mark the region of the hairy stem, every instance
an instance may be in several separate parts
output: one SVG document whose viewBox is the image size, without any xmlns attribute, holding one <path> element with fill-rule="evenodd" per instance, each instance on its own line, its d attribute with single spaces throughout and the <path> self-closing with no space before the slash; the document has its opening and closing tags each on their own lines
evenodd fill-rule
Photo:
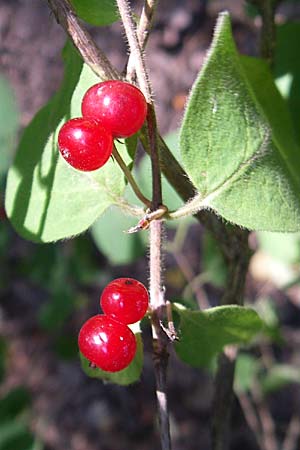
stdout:
<svg viewBox="0 0 300 450">
<path fill-rule="evenodd" d="M 137 197 L 143 203 L 149 208 L 151 207 L 151 202 L 143 195 L 138 186 L 131 172 L 128 168 L 126 164 L 119 153 L 116 147 L 114 145 L 113 151 L 113 155 L 128 181 Z"/>
<path fill-rule="evenodd" d="M 150 84 L 148 78 L 144 59 L 137 35 L 135 23 L 132 14 L 130 6 L 127 0 L 116 0 L 119 11 L 125 31 L 129 46 L 131 54 L 133 59 L 139 85 L 146 99 L 147 103 L 151 103 L 151 93 Z"/>
<path fill-rule="evenodd" d="M 120 78 L 118 73 L 111 64 L 101 49 L 97 46 L 88 32 L 81 24 L 71 4 L 68 0 L 47 0 L 50 7 L 57 21 L 62 27 L 70 38 L 82 57 L 82 58 L 101 79 L 109 79 Z"/>
<path fill-rule="evenodd" d="M 159 159 L 159 151 L 157 127 L 154 106 L 152 100 L 152 95 L 150 83 L 148 77 L 142 50 L 139 41 L 135 24 L 132 15 L 130 6 L 127 0 L 117 0 L 117 3 L 126 34 L 134 64 L 134 66 L 139 84 L 148 104 L 148 112 L 147 116 L 148 130 L 148 139 L 150 147 L 150 154 L 151 158 L 153 187 L 152 206 L 153 210 L 157 209 L 162 203 L 161 178 Z"/>
<path fill-rule="evenodd" d="M 171 450 L 171 445 L 169 419 L 167 396 L 167 369 L 169 356 L 167 346 L 168 343 L 165 335 L 160 325 L 160 321 L 163 319 L 165 312 L 165 299 L 162 284 L 161 265 L 162 267 L 162 230 L 163 224 L 161 220 L 153 220 L 150 225 L 150 257 L 149 261 L 150 277 L 150 304 L 152 312 L 153 357 L 156 386 L 156 392 L 158 408 L 158 414 L 160 429 L 161 446 L 162 450 Z"/>
<path fill-rule="evenodd" d="M 171 450 L 171 445 L 169 419 L 167 396 L 167 374 L 168 358 L 167 339 L 160 325 L 160 321 L 164 318 L 166 304 L 162 284 L 162 230 L 163 224 L 161 220 L 157 219 L 150 222 L 150 253 L 149 260 L 150 282 L 150 304 L 152 313 L 153 355 L 156 384 L 156 391 L 158 406 L 158 415 L 159 419 L 161 444 L 162 450 Z M 151 208 L 153 212 L 162 204 L 161 175 L 159 162 L 158 141 L 158 134 L 150 84 L 148 78 L 142 51 L 139 42 L 129 3 L 125 0 L 116 0 L 123 23 L 130 48 L 139 85 L 144 94 L 148 104 L 148 110 L 147 119 L 148 129 L 147 144 L 149 141 L 152 172 L 152 203 Z"/>
<path fill-rule="evenodd" d="M 275 17 L 275 12 L 277 5 L 283 0 L 250 0 L 248 1 L 257 7 L 261 16 L 262 22 L 261 32 L 260 39 L 260 56 L 262 57 L 272 66 L 274 58 L 274 53 L 276 37 L 276 28 L 274 19 Z"/>
<path fill-rule="evenodd" d="M 261 36 L 260 43 L 260 53 L 263 58 L 271 65 L 273 64 L 275 44 L 275 39 L 276 29 L 274 20 L 276 5 L 274 0 L 265 0 L 261 2 L 260 8 L 262 20 Z"/>
<path fill-rule="evenodd" d="M 150 33 L 153 21 L 154 14 L 158 1 L 159 0 L 145 0 L 137 31 L 137 35 L 140 48 L 144 51 Z M 127 72 L 126 79 L 131 82 L 133 82 L 135 78 L 136 73 L 135 68 L 134 55 L 131 53 L 128 60 L 127 67 Z"/>
</svg>

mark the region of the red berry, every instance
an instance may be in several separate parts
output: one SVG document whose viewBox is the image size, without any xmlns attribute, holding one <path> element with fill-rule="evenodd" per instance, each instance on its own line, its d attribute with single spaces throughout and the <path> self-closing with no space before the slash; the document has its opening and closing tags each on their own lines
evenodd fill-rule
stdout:
<svg viewBox="0 0 300 450">
<path fill-rule="evenodd" d="M 84 118 L 76 118 L 68 121 L 63 125 L 59 132 L 58 139 L 58 143 L 59 149 L 63 157 L 70 165 L 76 169 L 84 171 L 92 171 L 98 169 L 104 165 L 112 154 L 113 146 L 113 141 L 111 133 L 95 120 Z"/>
<path fill-rule="evenodd" d="M 132 331 L 124 324 L 114 320 L 110 317 L 103 315 L 97 315 L 90 318 L 82 327 L 79 334 L 78 341 L 79 348 L 82 354 L 93 364 L 105 371 L 112 372 L 116 372 L 125 368 L 130 364 L 134 357 L 136 352 L 136 340 Z"/>
<path fill-rule="evenodd" d="M 130 83 L 116 80 L 109 80 L 97 84 L 91 87 L 86 93 L 82 102 L 82 112 L 83 116 L 93 118 L 99 120 L 103 126 L 109 129 L 114 137 L 127 137 L 136 133 L 141 127 L 145 120 L 147 112 L 147 105 L 145 97 L 140 90 Z"/>
<path fill-rule="evenodd" d="M 106 286 L 101 295 L 100 302 L 103 312 L 109 316 L 125 324 L 135 323 L 143 318 L 147 310 L 149 301 L 149 295 L 144 285 L 135 279 L 129 278 L 121 278 L 114 280 Z"/>
</svg>

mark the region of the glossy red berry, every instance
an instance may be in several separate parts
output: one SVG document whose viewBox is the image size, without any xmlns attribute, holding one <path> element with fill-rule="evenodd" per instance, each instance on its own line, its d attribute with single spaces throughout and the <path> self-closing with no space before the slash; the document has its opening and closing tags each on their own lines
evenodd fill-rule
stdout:
<svg viewBox="0 0 300 450">
<path fill-rule="evenodd" d="M 58 144 L 62 157 L 73 167 L 82 171 L 92 171 L 98 169 L 104 165 L 112 154 L 113 146 L 113 139 L 111 134 L 106 128 L 99 124 L 96 120 L 84 118 L 76 118 L 70 120 L 63 125 L 59 132 L 58 139 Z"/>
<path fill-rule="evenodd" d="M 94 118 L 100 121 L 102 125 L 109 129 L 114 137 L 127 137 L 136 133 L 141 127 L 145 120 L 147 112 L 147 104 L 144 96 L 138 88 L 129 83 L 117 80 L 109 80 L 97 84 L 91 87 L 86 93 L 82 102 L 82 113 L 84 117 L 89 117 Z"/>
<path fill-rule="evenodd" d="M 124 324 L 116 321 L 110 317 L 103 315 L 97 315 L 90 318 L 82 327 L 79 334 L 78 341 L 79 348 L 82 354 L 92 363 L 102 370 L 110 372 L 116 372 L 125 368 L 130 364 L 134 357 L 136 352 L 136 340 L 132 331 Z"/>
<path fill-rule="evenodd" d="M 149 298 L 148 292 L 143 284 L 136 280 L 131 278 L 121 278 L 114 280 L 106 286 L 101 295 L 100 302 L 103 312 L 115 319 L 125 324 L 135 323 L 143 318 L 148 308 Z"/>
</svg>

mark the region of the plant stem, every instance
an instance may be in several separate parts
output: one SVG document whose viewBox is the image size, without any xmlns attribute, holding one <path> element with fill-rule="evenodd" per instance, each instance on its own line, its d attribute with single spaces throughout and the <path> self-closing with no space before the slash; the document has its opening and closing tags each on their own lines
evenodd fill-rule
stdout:
<svg viewBox="0 0 300 450">
<path fill-rule="evenodd" d="M 148 130 L 148 139 L 150 146 L 150 151 L 152 170 L 153 196 L 152 197 L 152 210 L 157 209 L 162 203 L 161 178 L 159 159 L 159 151 L 157 127 L 154 106 L 152 100 L 152 95 L 150 83 L 148 77 L 143 55 L 139 42 L 135 25 L 128 0 L 117 0 L 117 3 L 126 34 L 134 64 L 139 84 L 148 104 L 148 112 L 147 116 Z"/>
<path fill-rule="evenodd" d="M 297 411 L 292 417 L 289 424 L 282 446 L 282 450 L 295 450 L 300 447 L 298 447 L 298 446 L 300 431 L 300 421 L 299 412 Z"/>
<path fill-rule="evenodd" d="M 137 31 L 137 35 L 140 48 L 144 50 L 151 30 L 154 14 L 158 1 L 159 0 L 145 0 L 141 16 L 139 22 Z M 128 60 L 127 66 L 127 70 L 126 79 L 131 82 L 133 82 L 135 78 L 136 73 L 135 68 L 134 55 L 131 53 Z"/>
<path fill-rule="evenodd" d="M 151 103 L 151 93 L 150 84 L 148 80 L 147 73 L 142 51 L 139 42 L 137 35 L 136 27 L 132 15 L 131 9 L 129 4 L 127 0 L 116 0 L 116 1 L 122 21 L 134 63 L 135 68 L 140 89 L 141 89 L 146 99 L 147 103 Z"/>
<path fill-rule="evenodd" d="M 63 28 L 72 41 L 75 46 L 78 50 L 82 58 L 101 79 L 109 79 L 120 78 L 118 73 L 111 64 L 101 49 L 96 45 L 88 31 L 81 25 L 75 12 L 71 4 L 68 0 L 47 0 L 50 7 L 57 21 Z"/>
<path fill-rule="evenodd" d="M 274 19 L 275 17 L 275 12 L 277 5 L 283 0 L 249 0 L 249 3 L 251 3 L 257 7 L 261 16 L 262 22 L 260 40 L 260 56 L 262 57 L 271 65 L 273 64 L 275 44 L 276 38 L 276 28 Z"/>
<path fill-rule="evenodd" d="M 150 224 L 150 253 L 149 260 L 150 282 L 150 299 L 153 341 L 153 352 L 154 368 L 156 383 L 156 393 L 158 405 L 158 415 L 159 419 L 161 444 L 162 450 L 171 450 L 171 445 L 169 419 L 167 396 L 167 384 L 168 348 L 167 350 L 168 341 L 159 323 L 164 317 L 166 304 L 164 296 L 164 291 L 162 287 L 162 229 L 163 225 L 162 220 L 153 220 Z M 154 212 L 162 203 L 161 176 L 159 161 L 157 128 L 150 84 L 148 78 L 141 48 L 138 39 L 136 29 L 127 0 L 117 0 L 117 3 L 124 27 L 133 59 L 139 85 L 144 94 L 148 104 L 148 112 L 147 116 L 148 130 L 148 140 L 150 148 L 150 152 L 152 172 L 152 203 L 151 208 Z"/>
<path fill-rule="evenodd" d="M 153 356 L 156 385 L 156 392 L 158 407 L 158 414 L 160 429 L 161 446 L 162 450 L 171 450 L 171 445 L 169 419 L 167 396 L 167 370 L 169 354 L 167 348 L 168 343 L 165 335 L 159 323 L 163 318 L 165 311 L 165 304 L 164 291 L 162 287 L 161 264 L 162 266 L 162 230 L 163 224 L 161 220 L 153 220 L 150 225 L 150 257 L 149 261 L 150 277 L 150 304 L 152 312 L 151 318 L 152 322 L 153 348 Z"/>
<path fill-rule="evenodd" d="M 143 203 L 149 208 L 151 207 L 151 201 L 149 200 L 143 195 L 134 179 L 134 178 L 131 172 L 122 158 L 117 149 L 114 145 L 113 151 L 113 155 L 119 165 L 125 176 L 132 188 L 134 192 L 139 199 Z"/>
<path fill-rule="evenodd" d="M 273 0 L 262 0 L 259 7 L 261 14 L 262 19 L 262 23 L 260 43 L 260 55 L 271 65 L 273 64 L 275 44 L 275 39 L 276 29 L 274 19 L 276 6 L 276 2 Z"/>
<path fill-rule="evenodd" d="M 262 446 L 264 450 L 278 450 L 278 444 L 276 438 L 276 433 L 274 421 L 263 397 L 260 386 L 255 382 L 251 390 L 252 397 L 254 402 L 256 406 L 262 429 Z"/>
<path fill-rule="evenodd" d="M 235 359 L 229 359 L 224 352 L 220 355 L 216 378 L 216 386 L 214 400 L 212 426 L 212 450 L 224 450 L 227 448 L 231 410 L 231 406 L 233 395 L 233 388 L 235 365 Z M 236 229 L 229 236 L 228 247 L 229 253 L 223 255 L 227 257 L 229 268 L 229 274 L 228 283 L 222 300 L 222 304 L 243 304 L 243 295 L 247 272 L 251 255 L 248 243 L 249 231 Z M 261 46 L 261 56 L 267 60 L 271 65 L 273 61 L 275 42 L 275 27 L 274 22 L 275 6 L 278 0 L 254 0 L 253 2 L 259 7 L 262 15 Z"/>
<path fill-rule="evenodd" d="M 262 438 L 261 433 L 262 435 L 260 424 L 258 420 L 255 408 L 252 403 L 251 398 L 249 398 L 247 393 L 241 392 L 239 392 L 238 395 L 239 402 L 241 407 L 243 411 L 244 416 L 250 429 L 251 429 L 256 439 L 259 446 L 262 447 Z"/>
<path fill-rule="evenodd" d="M 212 412 L 212 450 L 225 450 L 228 446 L 228 438 L 230 425 L 231 409 L 233 394 L 233 386 L 235 366 L 235 357 L 229 357 L 225 352 L 219 356 L 218 363 L 218 367 L 215 379 L 215 388 Z M 224 256 L 229 269 L 228 274 L 228 282 L 223 296 L 221 302 L 224 305 L 234 304 L 243 305 L 243 300 L 244 288 L 251 254 L 248 245 L 248 238 L 249 232 L 245 230 L 241 230 L 237 228 L 232 228 L 231 233 L 228 233 L 228 243 L 227 241 L 228 251 Z"/>
</svg>

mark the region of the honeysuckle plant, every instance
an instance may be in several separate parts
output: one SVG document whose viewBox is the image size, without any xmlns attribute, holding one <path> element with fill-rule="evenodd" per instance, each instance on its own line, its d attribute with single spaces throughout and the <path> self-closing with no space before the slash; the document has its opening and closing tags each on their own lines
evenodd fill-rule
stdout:
<svg viewBox="0 0 300 450">
<path fill-rule="evenodd" d="M 157 0 L 146 1 L 137 21 L 127 0 L 110 1 L 48 0 L 49 6 L 61 26 L 65 29 L 67 41 L 63 50 L 64 78 L 58 91 L 38 113 L 24 131 L 13 163 L 8 172 L 5 206 L 7 215 L 13 226 L 22 237 L 38 243 L 46 243 L 73 238 L 92 227 L 99 241 L 103 233 L 108 255 L 115 238 L 108 223 L 101 228 L 101 219 L 96 229 L 94 224 L 109 208 L 113 208 L 116 222 L 125 215 L 134 217 L 135 222 L 123 239 L 128 242 L 143 233 L 138 245 L 144 248 L 145 239 L 149 241 L 150 254 L 148 271 L 150 276 L 150 303 L 149 316 L 152 326 L 154 363 L 162 450 L 171 449 L 167 397 L 167 377 L 168 347 L 173 344 L 179 359 L 194 367 L 213 368 L 217 360 L 215 397 L 212 425 L 212 441 L 214 450 L 225 448 L 233 386 L 235 355 L 239 346 L 248 344 L 266 329 L 266 325 L 254 309 L 243 306 L 245 280 L 251 253 L 248 246 L 249 230 L 291 232 L 300 231 L 300 150 L 287 105 L 276 87 L 271 69 L 275 44 L 273 29 L 275 3 L 270 0 L 257 1 L 262 17 L 262 40 L 260 57 L 250 57 L 239 54 L 233 37 L 229 12 L 222 12 L 218 17 L 213 39 L 202 67 L 191 89 L 179 132 L 179 153 L 170 148 L 160 134 L 154 106 L 160 101 L 160 92 L 153 94 L 144 58 L 147 39 L 150 32 Z M 133 137 L 115 140 L 115 150 L 111 150 L 98 170 L 79 170 L 67 164 L 58 151 L 58 135 L 65 123 L 82 115 L 81 104 L 85 94 L 91 87 L 107 80 L 120 80 L 134 84 L 142 92 L 147 104 L 146 122 Z M 227 278 L 220 306 L 201 310 L 193 310 L 170 298 L 162 276 L 163 226 L 170 224 L 176 227 L 185 216 L 194 216 L 216 239 L 227 265 Z M 125 73 L 119 73 L 89 35 L 83 21 L 100 27 L 118 21 L 122 21 L 130 52 Z M 135 357 L 126 369 L 112 373 L 93 366 L 81 355 L 82 366 L 87 375 L 124 385 L 138 381 L 142 372 L 143 349 L 139 324 L 133 324 L 132 329 L 136 337 L 137 348 Z M 135 156 L 138 141 L 143 147 L 146 162 L 137 166 Z M 146 165 L 151 166 L 151 179 L 143 175 Z"/>
</svg>

